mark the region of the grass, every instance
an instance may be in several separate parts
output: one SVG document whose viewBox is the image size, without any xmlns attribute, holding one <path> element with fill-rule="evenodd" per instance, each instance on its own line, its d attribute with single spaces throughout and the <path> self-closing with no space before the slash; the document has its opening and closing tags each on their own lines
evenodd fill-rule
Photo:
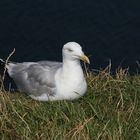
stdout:
<svg viewBox="0 0 140 140">
<path fill-rule="evenodd" d="M 115 75 L 111 75 L 109 67 L 104 70 L 94 73 L 95 72 L 90 72 L 87 77 L 88 85 L 88 89 L 87 93 L 83 97 L 78 100 L 72 101 L 39 102 L 34 100 L 24 94 L 18 93 L 10 93 L 9 91 L 1 90 L 0 99 L 0 139 L 3 140 L 139 140 L 140 138 L 140 75 L 130 76 L 127 70 L 118 69 Z"/>
</svg>

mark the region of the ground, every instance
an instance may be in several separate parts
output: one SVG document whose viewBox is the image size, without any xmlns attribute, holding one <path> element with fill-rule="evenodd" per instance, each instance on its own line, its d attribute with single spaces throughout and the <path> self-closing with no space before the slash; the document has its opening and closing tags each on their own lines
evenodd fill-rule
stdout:
<svg viewBox="0 0 140 140">
<path fill-rule="evenodd" d="M 88 90 L 86 94 L 81 98 L 77 100 L 73 101 L 65 101 L 43 102 L 39 102 L 32 99 L 25 94 L 21 93 L 6 91 L 1 87 L 0 102 L 0 136 L 2 140 L 20 140 L 18 139 L 25 140 L 70 140 L 124 140 L 140 140 L 140 75 L 136 75 L 130 76 L 127 70 L 119 69 L 113 76 L 110 72 L 109 67 L 101 71 L 95 72 L 89 72 L 87 76 L 88 86 Z"/>
</svg>

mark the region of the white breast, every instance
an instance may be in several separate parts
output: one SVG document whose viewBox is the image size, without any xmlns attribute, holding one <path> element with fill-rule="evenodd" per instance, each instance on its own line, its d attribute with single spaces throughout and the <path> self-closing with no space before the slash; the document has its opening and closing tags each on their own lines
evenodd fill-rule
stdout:
<svg viewBox="0 0 140 140">
<path fill-rule="evenodd" d="M 83 73 L 82 69 L 80 69 L 76 70 L 78 72 L 75 72 L 75 71 L 74 69 L 70 71 L 71 74 L 70 75 L 68 70 L 67 73 L 64 74 L 62 71 L 62 69 L 60 69 L 56 74 L 56 93 L 60 98 L 69 100 L 74 99 L 76 99 L 80 97 L 86 92 L 87 86 Z M 74 70 L 74 72 L 72 72 L 73 70 Z"/>
</svg>

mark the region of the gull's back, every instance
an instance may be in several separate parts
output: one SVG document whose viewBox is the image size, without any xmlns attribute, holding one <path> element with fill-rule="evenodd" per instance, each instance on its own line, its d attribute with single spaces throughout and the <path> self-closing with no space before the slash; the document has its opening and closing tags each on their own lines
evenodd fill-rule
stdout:
<svg viewBox="0 0 140 140">
<path fill-rule="evenodd" d="M 31 62 L 15 63 L 9 63 L 7 66 L 9 76 L 13 78 L 17 86 L 20 91 L 25 92 L 31 94 L 32 94 L 35 96 L 39 96 L 39 95 L 44 93 L 50 95 L 56 94 L 55 93 L 56 88 L 55 81 L 55 74 L 58 69 L 62 67 L 62 63 L 57 62 L 45 61 L 40 61 L 38 62 Z"/>
</svg>

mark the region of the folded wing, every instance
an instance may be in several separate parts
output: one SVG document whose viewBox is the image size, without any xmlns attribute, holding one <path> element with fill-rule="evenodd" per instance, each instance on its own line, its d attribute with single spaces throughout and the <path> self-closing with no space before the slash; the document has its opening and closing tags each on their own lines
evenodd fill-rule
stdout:
<svg viewBox="0 0 140 140">
<path fill-rule="evenodd" d="M 62 63 L 47 61 L 40 61 L 35 63 L 33 62 L 15 63 L 17 64 L 10 63 L 7 67 L 9 75 L 13 78 L 19 90 L 25 92 L 29 94 L 33 94 L 34 96 L 38 96 L 45 93 L 46 94 L 53 96 L 55 93 L 56 88 L 55 81 L 55 74 L 58 69 L 61 68 L 62 64 Z"/>
</svg>

